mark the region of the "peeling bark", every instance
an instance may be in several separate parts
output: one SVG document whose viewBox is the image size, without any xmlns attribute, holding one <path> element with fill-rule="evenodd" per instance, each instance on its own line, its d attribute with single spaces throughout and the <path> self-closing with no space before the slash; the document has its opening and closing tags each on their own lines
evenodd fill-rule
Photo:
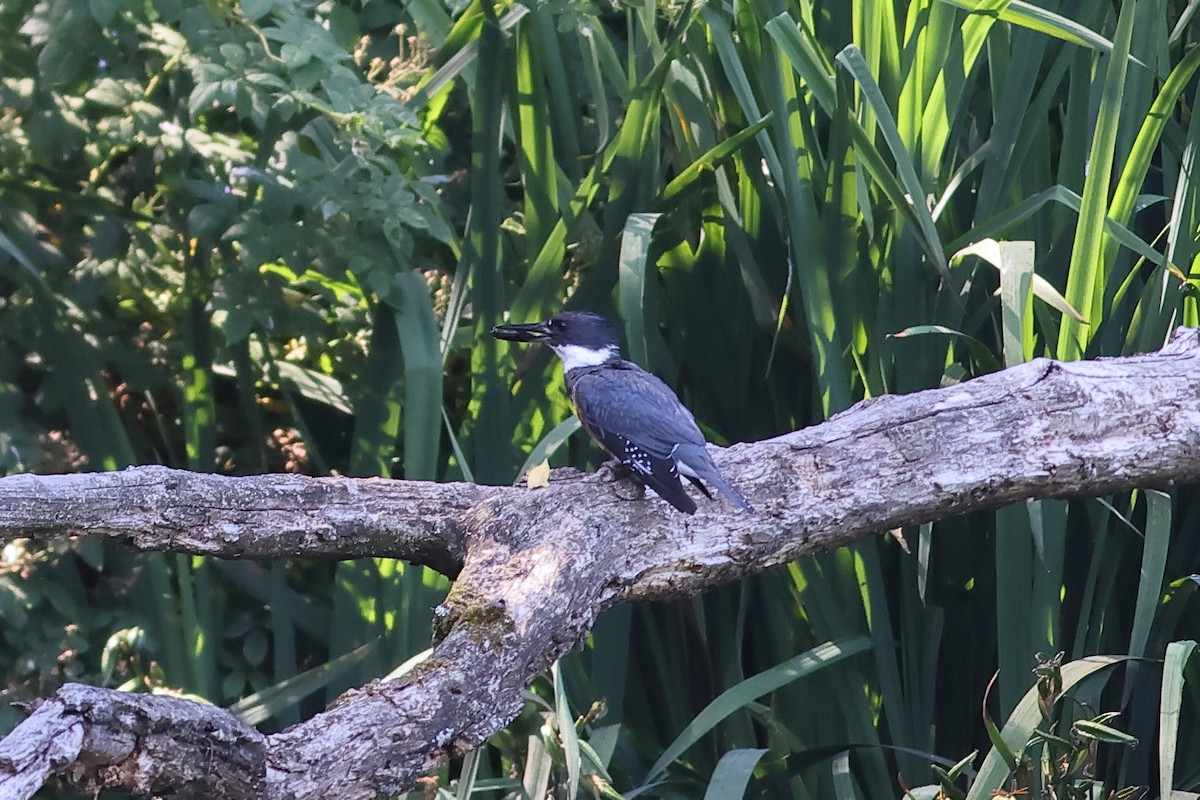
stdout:
<svg viewBox="0 0 1200 800">
<path fill-rule="evenodd" d="M 264 736 L 221 709 L 177 697 L 122 693 L 78 684 L 67 684 L 52 698 L 39 702 L 33 712 L 0 743 L 0 797 L 28 798 L 53 774 L 58 774 L 84 794 L 95 794 L 106 788 L 122 788 L 142 794 L 170 793 L 177 798 L 247 798 L 264 796 Z"/>
<path fill-rule="evenodd" d="M 587 634 L 598 612 L 619 601 L 683 596 L 881 531 L 1027 498 L 1093 495 L 1200 480 L 1200 334 L 1184 328 L 1159 354 L 1067 364 L 1041 360 L 948 388 L 868 401 L 816 427 L 714 453 L 718 464 L 759 512 L 741 515 L 724 502 L 702 504 L 696 516 L 681 515 L 658 499 L 626 500 L 599 476 L 580 478 L 566 470 L 546 489 L 276 476 L 221 478 L 150 467 L 108 474 L 0 478 L 1 540 L 22 536 L 109 535 L 144 549 L 174 549 L 225 556 L 388 555 L 431 565 L 458 578 L 440 610 L 439 640 L 430 659 L 405 676 L 349 691 L 324 712 L 276 735 L 262 736 L 221 710 L 184 701 L 68 685 L 0 743 L 0 797 L 27 797 L 52 773 L 87 791 L 113 785 L 148 794 L 169 787 L 224 798 L 373 798 L 409 787 L 426 771 L 479 745 L 520 711 L 520 689 Z"/>
</svg>

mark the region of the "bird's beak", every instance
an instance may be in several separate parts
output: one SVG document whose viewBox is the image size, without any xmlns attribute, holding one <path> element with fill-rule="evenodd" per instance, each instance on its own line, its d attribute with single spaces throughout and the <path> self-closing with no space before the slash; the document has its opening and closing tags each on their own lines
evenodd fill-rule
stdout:
<svg viewBox="0 0 1200 800">
<path fill-rule="evenodd" d="M 498 339 L 521 342 L 536 342 L 546 339 L 550 334 L 549 326 L 544 322 L 539 323 L 517 324 L 506 324 L 493 327 L 491 334 Z"/>
</svg>

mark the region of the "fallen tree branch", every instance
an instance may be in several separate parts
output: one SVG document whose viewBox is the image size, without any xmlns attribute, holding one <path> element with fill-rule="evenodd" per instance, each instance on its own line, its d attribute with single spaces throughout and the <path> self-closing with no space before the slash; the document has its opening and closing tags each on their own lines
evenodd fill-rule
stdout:
<svg viewBox="0 0 1200 800">
<path fill-rule="evenodd" d="M 171 696 L 124 693 L 77 684 L 67 684 L 52 699 L 39 702 L 32 714 L 0 742 L 0 797 L 29 798 L 53 773 L 62 775 L 84 794 L 97 794 L 106 787 L 129 787 L 146 794 L 165 792 L 177 797 L 260 797 L 264 789 L 264 736 L 219 708 Z"/>
<path fill-rule="evenodd" d="M 453 577 L 461 566 L 466 534 L 462 521 L 480 500 L 504 489 L 471 484 L 336 478 L 312 478 L 288 474 L 232 477 L 147 466 L 116 472 L 45 476 L 25 474 L 0 479 L 0 505 L 4 510 L 0 542 L 22 537 L 104 536 L 119 539 L 142 551 L 179 551 L 227 558 L 304 556 L 359 557 L 393 557 L 428 566 Z"/>
<path fill-rule="evenodd" d="M 148 468 L 104 475 L 0 478 L 0 508 L 6 509 L 0 538 L 85 532 L 121 536 L 140 546 L 224 555 L 393 555 L 432 564 L 458 578 L 440 611 L 439 638 L 432 657 L 407 675 L 347 692 L 330 709 L 281 733 L 263 737 L 215 708 L 213 734 L 244 749 L 246 759 L 222 761 L 226 778 L 203 789 L 205 797 L 370 798 L 402 790 L 445 759 L 475 748 L 521 709 L 520 689 L 587 634 L 598 612 L 619 601 L 689 595 L 815 551 L 830 549 L 878 531 L 1026 498 L 1090 495 L 1200 480 L 1200 335 L 1182 329 L 1170 345 L 1154 355 L 1065 364 L 1042 360 L 952 387 L 865 402 L 824 424 L 767 441 L 730 447 L 716 456 L 722 470 L 759 510 L 755 515 L 738 514 L 725 504 L 705 503 L 695 516 L 681 515 L 659 500 L 625 500 L 595 476 L 557 481 L 543 490 L 426 483 L 269 477 L 229 479 Z M 148 794 L 163 784 L 190 792 L 183 773 L 151 785 L 135 773 L 113 770 L 70 749 L 32 759 L 19 753 L 51 753 L 62 730 L 81 731 L 84 743 L 119 736 L 140 716 L 108 712 L 118 704 L 177 703 L 186 720 L 185 701 L 89 689 L 88 714 L 69 698 L 84 687 L 67 686 L 22 725 L 42 717 L 50 722 L 0 741 L 0 795 L 17 797 L 21 775 L 55 772 L 90 790 L 110 785 Z M 177 735 L 191 743 L 198 728 L 183 726 Z M 103 515 L 88 505 L 106 503 Z"/>
</svg>

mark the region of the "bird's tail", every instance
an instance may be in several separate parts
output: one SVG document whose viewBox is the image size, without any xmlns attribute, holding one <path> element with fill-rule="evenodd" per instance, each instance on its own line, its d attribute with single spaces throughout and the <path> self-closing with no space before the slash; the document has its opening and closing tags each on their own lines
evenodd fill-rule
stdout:
<svg viewBox="0 0 1200 800">
<path fill-rule="evenodd" d="M 703 445 L 687 445 L 679 447 L 676 451 L 675 456 L 680 463 L 680 469 L 685 473 L 689 471 L 693 472 L 696 478 L 706 481 L 716 487 L 719 492 L 744 511 L 748 513 L 755 513 L 753 508 L 737 490 L 725 480 L 716 467 Z"/>
<path fill-rule="evenodd" d="M 714 471 L 714 475 L 705 478 L 711 483 L 728 499 L 744 511 L 751 514 L 755 513 L 753 508 L 740 493 L 724 480 L 720 475 Z"/>
</svg>

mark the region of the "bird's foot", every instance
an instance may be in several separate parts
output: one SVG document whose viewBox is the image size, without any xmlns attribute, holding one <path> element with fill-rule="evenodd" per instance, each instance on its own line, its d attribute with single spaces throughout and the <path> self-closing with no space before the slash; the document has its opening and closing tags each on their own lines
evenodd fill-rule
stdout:
<svg viewBox="0 0 1200 800">
<path fill-rule="evenodd" d="M 611 459 L 602 463 L 597 470 L 597 474 L 602 482 L 619 482 L 627 480 L 632 477 L 632 472 L 629 467 L 617 459 Z"/>
<path fill-rule="evenodd" d="M 620 499 L 627 500 L 639 500 L 643 498 L 645 493 L 645 487 L 635 479 L 632 471 L 628 466 L 617 459 L 611 459 L 601 464 L 596 473 L 602 482 L 613 483 L 615 492 Z"/>
<path fill-rule="evenodd" d="M 642 500 L 645 496 L 645 486 L 632 478 L 631 472 L 628 479 L 619 481 L 614 484 L 614 492 L 621 500 Z"/>
</svg>

